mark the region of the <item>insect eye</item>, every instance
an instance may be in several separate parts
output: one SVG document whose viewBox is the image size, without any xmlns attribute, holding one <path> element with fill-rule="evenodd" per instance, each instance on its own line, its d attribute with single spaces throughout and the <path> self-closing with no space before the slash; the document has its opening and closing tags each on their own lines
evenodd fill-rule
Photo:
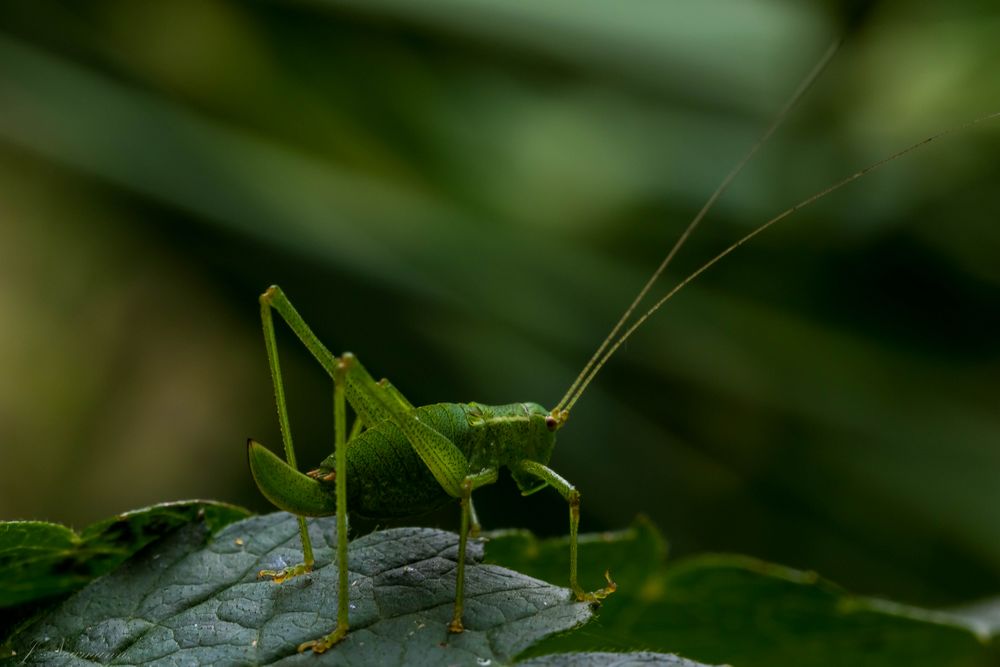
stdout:
<svg viewBox="0 0 1000 667">
<path fill-rule="evenodd" d="M 546 427 L 547 427 L 549 431 L 555 431 L 558 426 L 557 420 L 551 415 L 547 415 L 545 418 Z"/>
</svg>

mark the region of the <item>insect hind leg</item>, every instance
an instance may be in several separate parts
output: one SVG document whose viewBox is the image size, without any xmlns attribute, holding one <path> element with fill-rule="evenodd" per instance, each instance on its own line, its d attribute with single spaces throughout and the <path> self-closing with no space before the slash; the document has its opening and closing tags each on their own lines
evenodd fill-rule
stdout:
<svg viewBox="0 0 1000 667">
<path fill-rule="evenodd" d="M 297 468 L 295 453 L 288 414 L 272 315 L 272 308 L 278 311 L 281 317 L 315 355 L 319 352 L 322 357 L 321 363 L 326 367 L 333 355 L 320 343 L 288 300 L 278 286 L 272 286 L 259 297 L 262 326 L 282 440 L 287 463 L 293 468 Z M 305 517 L 297 516 L 304 559 L 302 563 L 276 570 L 261 570 L 257 575 L 262 578 L 269 578 L 278 583 L 312 571 L 314 564 L 314 557 Z"/>
<path fill-rule="evenodd" d="M 301 652 L 307 650 L 322 653 L 345 637 L 349 628 L 349 601 L 347 544 L 346 465 L 347 430 L 346 398 L 349 393 L 347 377 L 354 356 L 346 354 L 339 359 L 329 351 L 312 331 L 279 287 L 274 284 L 260 296 L 261 315 L 268 357 L 274 386 L 280 426 L 288 465 L 294 469 L 296 465 L 279 362 L 272 315 L 272 309 L 277 312 L 333 380 L 335 440 L 334 444 L 337 539 L 338 594 L 337 624 L 334 630 L 324 637 L 301 644 L 297 649 Z M 313 564 L 312 549 L 304 517 L 298 517 L 305 559 L 304 563 L 277 571 L 263 571 L 259 574 L 280 581 L 311 571 Z M 361 403 L 351 401 L 358 416 L 351 431 L 352 437 L 358 434 L 364 425 L 370 425 L 377 417 Z M 313 504 L 325 505 L 325 501 Z"/>
<path fill-rule="evenodd" d="M 335 368 L 334 379 L 335 462 L 338 587 L 338 595 L 337 624 L 334 630 L 320 639 L 305 642 L 298 647 L 299 653 L 309 649 L 316 653 L 324 652 L 345 637 L 349 629 L 349 600 L 347 534 L 346 479 L 346 448 L 347 444 L 346 429 L 345 384 L 347 365 L 341 360 Z"/>
</svg>

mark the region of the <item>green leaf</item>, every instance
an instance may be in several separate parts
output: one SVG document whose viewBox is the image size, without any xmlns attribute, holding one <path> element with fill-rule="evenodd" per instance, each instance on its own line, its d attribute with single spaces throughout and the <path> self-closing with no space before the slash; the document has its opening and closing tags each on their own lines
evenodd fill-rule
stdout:
<svg viewBox="0 0 1000 667">
<path fill-rule="evenodd" d="M 0 570 L 4 575 L 0 580 L 0 608 L 7 608 L 74 591 L 95 578 L 112 570 L 142 548 L 184 524 L 200 519 L 213 531 L 228 523 L 246 517 L 249 511 L 229 504 L 201 501 L 183 501 L 157 505 L 121 514 L 88 526 L 79 534 L 64 525 L 37 521 L 17 521 L 0 523 Z"/>
<path fill-rule="evenodd" d="M 977 634 L 984 637 L 993 638 L 1000 636 L 1000 597 L 993 597 L 950 609 L 951 614 L 963 620 L 971 627 L 975 628 Z"/>
<path fill-rule="evenodd" d="M 935 611 L 853 594 L 816 575 L 741 556 L 713 555 L 691 558 L 666 567 L 664 539 L 642 518 L 629 531 L 582 537 L 580 553 L 581 577 L 611 567 L 620 590 L 605 601 L 597 621 L 573 633 L 541 642 L 530 653 L 611 648 L 675 651 L 699 660 L 746 666 L 795 665 L 799 667 L 855 666 L 962 667 L 997 664 L 995 603 L 966 608 L 960 612 Z M 543 578 L 562 578 L 567 553 L 565 539 L 538 540 L 523 532 L 497 535 L 489 544 L 488 559 Z"/>
<path fill-rule="evenodd" d="M 308 660 L 312 664 L 486 664 L 509 661 L 540 639 L 578 626 L 591 618 L 590 605 L 570 601 L 570 591 L 496 566 L 471 564 L 467 569 L 465 633 L 449 636 L 445 628 L 453 609 L 457 535 L 427 528 L 402 528 L 372 533 L 352 541 L 349 548 L 352 629 L 344 641 L 322 656 L 297 654 L 298 643 L 324 635 L 335 626 L 337 569 L 331 563 L 335 528 L 332 518 L 309 522 L 316 546 L 317 568 L 313 573 L 281 584 L 256 579 L 258 569 L 278 567 L 301 560 L 297 523 L 292 515 L 276 513 L 233 523 L 214 536 L 204 523 L 189 524 L 151 545 L 114 572 L 94 582 L 19 632 L 9 644 L 18 657 L 31 653 L 32 664 L 269 664 Z M 470 558 L 477 562 L 483 554 L 480 542 L 469 545 Z"/>
<path fill-rule="evenodd" d="M 615 601 L 635 595 L 663 564 L 667 554 L 667 544 L 660 532 L 647 518 L 640 515 L 629 529 L 613 532 L 583 534 L 579 535 L 579 575 L 583 586 L 593 588 L 603 585 L 602 573 L 608 571 L 619 586 L 619 592 L 607 599 L 602 606 L 602 617 L 608 608 L 618 606 Z M 562 537 L 540 540 L 526 530 L 489 532 L 486 560 L 547 581 L 558 582 L 567 578 L 569 570 L 569 552 L 568 537 Z"/>
<path fill-rule="evenodd" d="M 622 653 L 600 652 L 588 653 L 561 653 L 542 656 L 518 662 L 520 666 L 541 667 L 637 667 L 661 666 L 666 667 L 707 667 L 702 664 L 673 655 L 660 653 L 644 652 Z"/>
</svg>

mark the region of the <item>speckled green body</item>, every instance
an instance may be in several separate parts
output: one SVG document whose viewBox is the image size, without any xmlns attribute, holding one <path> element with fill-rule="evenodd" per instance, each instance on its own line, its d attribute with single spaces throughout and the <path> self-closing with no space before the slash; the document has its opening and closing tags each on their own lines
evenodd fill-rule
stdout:
<svg viewBox="0 0 1000 667">
<path fill-rule="evenodd" d="M 278 582 L 310 573 L 315 564 L 306 517 L 336 514 L 337 626 L 326 635 L 300 644 L 298 651 L 324 652 L 345 638 L 350 630 L 347 511 L 378 519 L 412 516 L 456 500 L 461 512 L 456 569 L 454 611 L 446 630 L 453 634 L 463 632 L 465 570 L 468 539 L 481 529 L 471 500 L 474 490 L 497 481 L 500 469 L 505 467 L 525 494 L 551 485 L 566 501 L 569 509 L 570 585 L 577 600 L 595 602 L 613 592 L 616 585 L 608 578 L 608 587 L 587 594 L 577 580 L 577 546 L 580 495 L 574 486 L 547 466 L 554 448 L 555 433 L 569 415 L 565 409 L 549 411 L 535 403 L 518 403 L 499 406 L 444 403 L 417 408 L 385 378 L 377 382 L 354 355 L 347 352 L 336 358 L 317 338 L 278 286 L 272 285 L 260 296 L 261 318 L 285 455 L 285 461 L 253 439 L 247 441 L 247 456 L 251 471 L 261 492 L 276 506 L 297 515 L 304 562 L 274 570 L 261 570 L 259 575 Z M 305 475 L 298 470 L 290 429 L 271 310 L 277 312 L 333 380 L 334 452 L 317 470 Z M 355 421 L 347 436 L 347 405 L 354 409 Z"/>
<path fill-rule="evenodd" d="M 444 490 L 398 427 L 388 419 L 375 424 L 348 442 L 346 450 L 347 476 L 347 506 L 350 511 L 365 517 L 384 519 L 410 516 L 433 510 L 455 499 Z M 427 423 L 457 446 L 469 461 L 469 474 L 488 468 L 508 467 L 525 459 L 544 464 L 548 464 L 555 442 L 555 434 L 546 424 L 547 411 L 538 404 L 524 403 L 490 406 L 473 403 L 441 403 L 415 408 L 420 420 Z M 537 479 L 522 476 L 512 470 L 516 482 L 525 492 L 538 485 Z M 334 471 L 335 461 L 332 455 L 321 463 L 320 470 L 325 473 Z"/>
</svg>

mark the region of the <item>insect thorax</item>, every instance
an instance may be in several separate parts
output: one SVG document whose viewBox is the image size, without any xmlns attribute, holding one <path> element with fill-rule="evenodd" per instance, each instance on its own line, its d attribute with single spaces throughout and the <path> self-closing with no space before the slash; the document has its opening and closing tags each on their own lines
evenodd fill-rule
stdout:
<svg viewBox="0 0 1000 667">
<path fill-rule="evenodd" d="M 470 465 L 474 472 L 480 468 L 502 466 L 510 468 L 518 485 L 524 490 L 536 485 L 538 480 L 520 480 L 514 468 L 516 463 L 526 459 L 544 464 L 549 463 L 555 443 L 555 433 L 547 421 L 550 412 L 537 403 L 517 403 L 495 406 L 470 403 L 462 405 L 472 431 L 473 446 L 469 452 Z"/>
</svg>

